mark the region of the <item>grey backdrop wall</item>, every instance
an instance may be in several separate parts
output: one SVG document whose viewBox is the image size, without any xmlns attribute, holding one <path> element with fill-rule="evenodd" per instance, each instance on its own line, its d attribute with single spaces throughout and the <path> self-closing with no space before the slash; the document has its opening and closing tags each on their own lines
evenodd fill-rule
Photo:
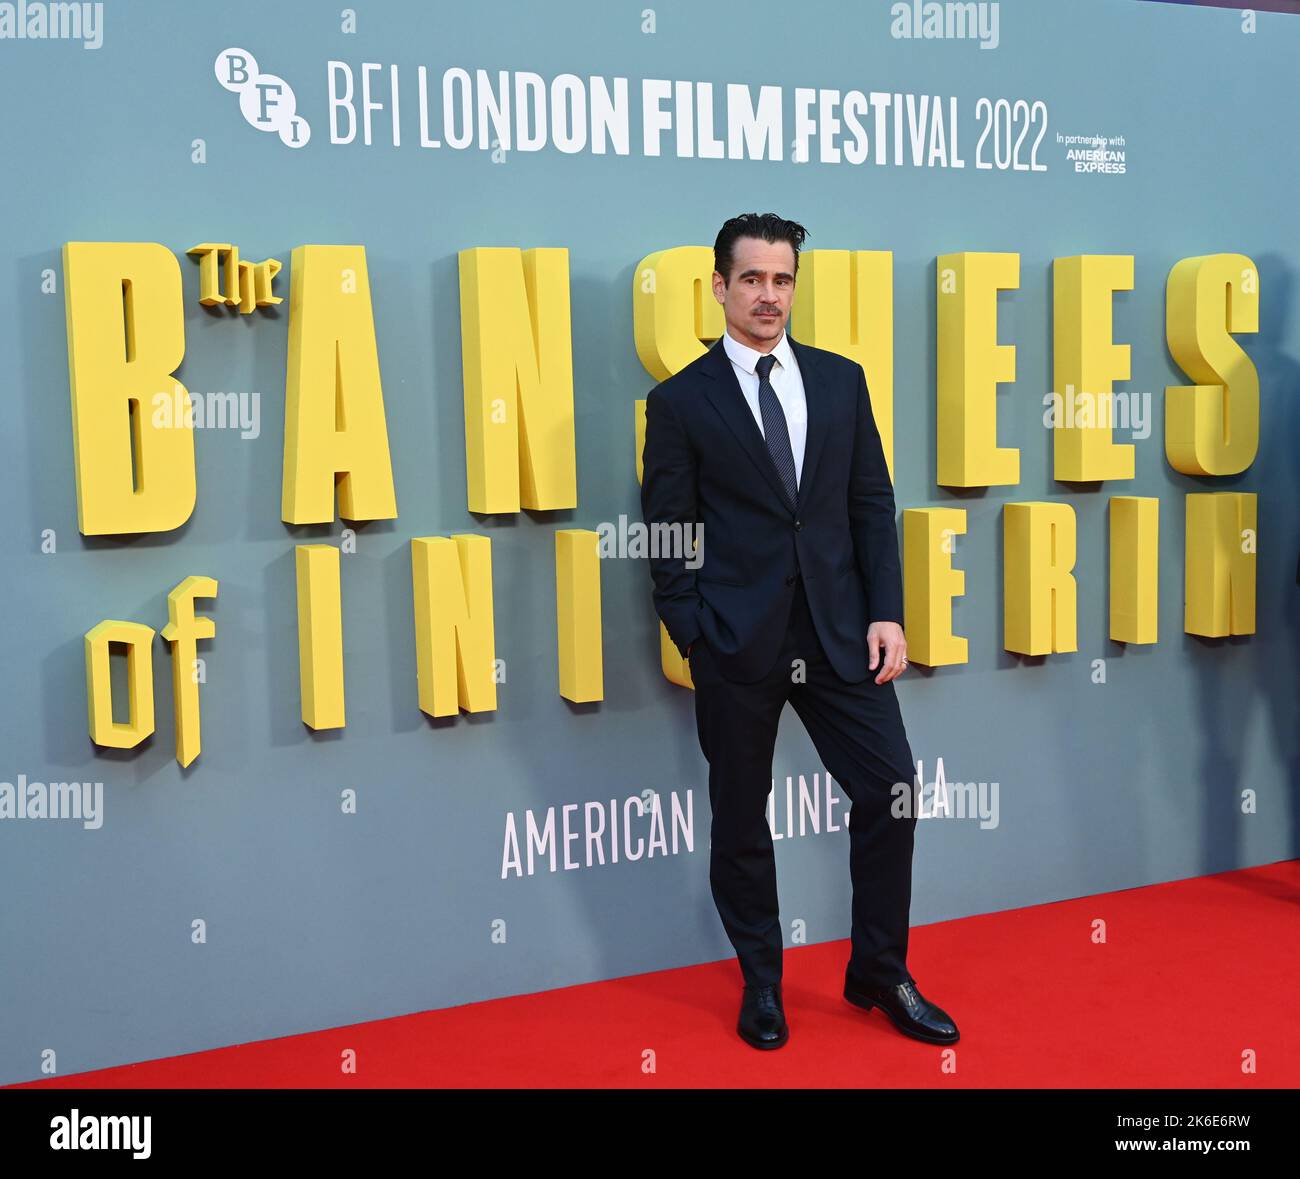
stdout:
<svg viewBox="0 0 1300 1179">
<path fill-rule="evenodd" d="M 895 252 L 897 506 L 958 505 L 970 514 L 954 560 L 968 578 L 954 628 L 971 641 L 968 665 L 906 674 L 897 689 L 924 777 L 999 783 L 998 824 L 939 818 L 919 824 L 912 919 L 918 924 L 1289 858 L 1297 851 L 1298 369 L 1295 90 L 1300 18 L 1262 13 L 1252 35 L 1237 12 L 1120 0 L 1001 2 L 998 42 L 893 37 L 889 4 L 720 5 L 641 4 L 358 5 L 356 33 L 343 32 L 339 5 L 232 0 L 224 5 L 105 4 L 99 49 L 64 40 L 0 40 L 4 160 L 0 357 L 7 422 L 0 444 L 9 537 L 0 594 L 5 629 L 0 780 L 102 780 L 104 822 L 0 821 L 0 1082 L 38 1077 L 47 1050 L 69 1072 L 730 956 L 707 886 L 708 786 L 689 693 L 663 680 L 644 561 L 603 562 L 606 699 L 573 707 L 556 694 L 553 531 L 638 517 L 632 403 L 653 385 L 634 352 L 631 289 L 635 265 L 654 249 L 711 242 L 727 215 L 772 208 L 809 226 L 809 246 Z M 190 245 L 234 241 L 248 258 L 288 258 L 298 243 L 362 243 L 367 248 L 400 518 L 359 528 L 357 551 L 343 560 L 348 727 L 315 736 L 299 721 L 293 545 L 340 536 L 341 526 L 288 528 L 279 519 L 287 313 L 238 316 L 201 309 Z M 635 129 L 630 154 L 421 149 L 414 79 L 421 64 L 435 83 L 448 66 L 629 77 L 635 113 L 642 77 L 783 86 L 787 121 L 795 86 L 957 96 L 966 169 L 678 158 L 645 156 Z M 182 257 L 189 390 L 260 393 L 260 435 L 211 428 L 197 433 L 199 504 L 183 529 L 132 540 L 81 538 L 77 531 L 60 252 L 67 240 L 159 241 Z M 570 249 L 579 477 L 577 510 L 482 519 L 466 512 L 457 251 L 487 245 Z M 1163 388 L 1185 382 L 1164 347 L 1164 280 L 1181 257 L 1223 251 L 1248 253 L 1261 269 L 1261 332 L 1242 341 L 1260 371 L 1263 435 L 1257 462 L 1240 476 L 1210 481 L 1178 475 L 1163 458 Z M 1041 397 L 1051 386 L 1051 259 L 1082 252 L 1135 254 L 1136 290 L 1116 298 L 1114 339 L 1132 344 L 1132 390 L 1152 390 L 1156 419 L 1131 482 L 1080 490 L 1053 481 Z M 935 486 L 935 255 L 960 249 L 1019 251 L 1022 287 L 1000 297 L 1000 340 L 1017 345 L 1018 381 L 999 392 L 999 443 L 1022 448 L 1021 484 L 963 495 Z M 98 751 L 87 739 L 82 634 L 103 617 L 164 624 L 167 592 L 191 572 L 220 580 L 202 709 L 204 753 L 186 772 L 174 760 L 167 648 L 155 645 L 157 734 L 135 752 Z M 417 708 L 409 539 L 468 531 L 493 538 L 497 648 L 508 668 L 496 712 L 432 723 Z M 1079 516 L 1079 651 L 1025 659 L 1002 650 L 1002 504 L 1034 498 L 1070 502 Z M 1258 633 L 1212 642 L 1181 633 L 1184 494 L 1231 488 L 1259 494 Z M 694 839 L 640 859 L 566 868 L 502 876 L 506 820 L 626 798 L 649 791 L 690 806 Z M 1107 640 L 1107 499 L 1117 493 L 1160 497 L 1160 644 L 1131 650 Z M 847 937 L 849 898 L 843 800 L 830 826 L 777 843 L 783 918 L 817 941 Z M 326 62 L 400 66 L 403 145 L 377 120 L 373 146 L 330 144 Z M 218 52 L 242 46 L 293 86 L 313 139 L 297 151 L 250 127 L 212 72 Z M 1050 113 L 1042 173 L 975 170 L 975 103 L 983 96 L 1042 98 Z M 1125 175 L 1074 174 L 1054 132 L 1125 135 Z M 786 779 L 825 774 L 789 711 L 776 755 L 775 825 L 785 833 Z M 1258 814 L 1242 814 L 1242 789 L 1257 791 Z"/>
</svg>

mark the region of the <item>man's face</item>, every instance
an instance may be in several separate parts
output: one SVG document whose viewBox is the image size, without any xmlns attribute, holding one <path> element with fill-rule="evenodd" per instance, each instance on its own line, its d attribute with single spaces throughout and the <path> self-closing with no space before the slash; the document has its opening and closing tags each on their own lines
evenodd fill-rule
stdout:
<svg viewBox="0 0 1300 1179">
<path fill-rule="evenodd" d="M 731 278 L 727 283 L 716 270 L 713 276 L 713 290 L 718 302 L 723 305 L 726 322 L 731 334 L 739 341 L 761 352 L 767 353 L 776 345 L 785 331 L 793 300 L 795 285 L 795 263 L 793 250 L 789 242 L 770 243 L 760 238 L 740 237 L 734 244 Z"/>
</svg>

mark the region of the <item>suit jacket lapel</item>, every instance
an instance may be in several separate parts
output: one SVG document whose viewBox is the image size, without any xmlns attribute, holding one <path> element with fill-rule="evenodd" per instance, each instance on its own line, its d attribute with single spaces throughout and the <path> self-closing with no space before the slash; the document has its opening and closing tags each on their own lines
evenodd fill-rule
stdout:
<svg viewBox="0 0 1300 1179">
<path fill-rule="evenodd" d="M 764 440 L 743 393 L 731 362 L 720 339 L 708 351 L 704 372 L 713 379 L 705 388 L 707 396 L 780 500 L 790 510 L 790 505 L 780 478 Z"/>
<path fill-rule="evenodd" d="M 795 509 L 790 503 L 765 441 L 746 400 L 723 344 L 720 338 L 708 351 L 704 372 L 714 380 L 705 388 L 708 397 L 781 501 L 792 513 Z M 811 351 L 789 338 L 798 364 L 807 402 L 808 422 L 805 455 L 799 481 L 800 489 L 807 487 L 812 465 L 826 428 L 827 420 L 816 385 L 816 360 Z"/>
</svg>

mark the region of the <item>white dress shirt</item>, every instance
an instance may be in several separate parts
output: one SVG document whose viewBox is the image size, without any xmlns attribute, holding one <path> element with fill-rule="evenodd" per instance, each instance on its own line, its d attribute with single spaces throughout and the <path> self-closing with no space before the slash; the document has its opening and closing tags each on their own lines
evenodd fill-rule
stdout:
<svg viewBox="0 0 1300 1179">
<path fill-rule="evenodd" d="M 770 371 L 769 380 L 785 415 L 796 472 L 796 487 L 800 484 L 807 432 L 807 409 L 805 392 L 797 362 L 790 346 L 788 334 L 783 332 L 781 339 L 770 353 L 776 360 Z M 724 328 L 723 345 L 731 361 L 742 391 L 761 433 L 765 437 L 759 397 L 760 380 L 756 368 L 757 361 L 764 354 L 739 342 Z"/>
</svg>

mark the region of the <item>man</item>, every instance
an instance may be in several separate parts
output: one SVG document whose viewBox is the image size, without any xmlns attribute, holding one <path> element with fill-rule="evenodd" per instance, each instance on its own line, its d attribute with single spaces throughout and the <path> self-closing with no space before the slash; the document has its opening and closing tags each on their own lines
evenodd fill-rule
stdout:
<svg viewBox="0 0 1300 1179">
<path fill-rule="evenodd" d="M 805 228 L 772 214 L 750 214 L 729 219 L 716 238 L 713 293 L 725 311 L 726 333 L 705 354 L 651 391 L 647 399 L 641 498 L 646 525 L 692 525 L 660 532 L 699 536 L 697 552 L 660 553 L 650 561 L 655 608 L 692 674 L 699 741 L 710 768 L 712 893 L 745 980 L 737 1033 L 756 1048 L 778 1048 L 789 1039 L 781 990 L 783 941 L 778 909 L 772 835 L 765 816 L 779 716 L 789 700 L 813 741 L 820 758 L 851 799 L 852 952 L 845 979 L 845 999 L 865 1009 L 880 1007 L 902 1032 L 930 1043 L 955 1044 L 959 1032 L 947 1013 L 922 997 L 906 967 L 915 806 L 894 817 L 895 783 L 913 804 L 914 764 L 892 681 L 907 666 L 894 496 L 862 369 L 836 353 L 801 344 L 786 333 Z"/>
</svg>

